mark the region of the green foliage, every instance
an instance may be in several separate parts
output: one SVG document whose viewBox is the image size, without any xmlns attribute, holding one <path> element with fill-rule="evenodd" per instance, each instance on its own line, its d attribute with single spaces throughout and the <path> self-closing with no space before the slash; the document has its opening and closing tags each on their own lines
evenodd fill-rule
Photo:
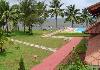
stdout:
<svg viewBox="0 0 100 70">
<path fill-rule="evenodd" d="M 64 17 L 64 9 L 61 9 L 61 8 L 63 4 L 61 4 L 60 0 L 52 0 L 52 2 L 50 2 L 50 8 L 52 9 L 49 10 L 51 17 L 55 17 L 56 23 L 56 29 L 57 27 L 57 20 L 58 16 L 60 16 Z"/>
<path fill-rule="evenodd" d="M 0 50 L 1 54 L 3 52 L 5 52 L 5 44 L 6 44 L 8 40 L 6 36 L 4 35 L 2 30 L 0 28 Z"/>
<path fill-rule="evenodd" d="M 4 20 L 5 15 L 4 14 L 5 10 L 7 12 L 9 9 L 9 3 L 5 1 L 7 0 L 0 0 L 0 27 L 4 25 L 5 25 Z"/>
<path fill-rule="evenodd" d="M 93 17 L 86 8 L 84 9 L 83 9 L 80 17 L 82 17 L 82 22 L 85 22 L 86 24 L 87 27 L 88 25 L 88 24 L 93 22 L 93 20 L 94 22 Z"/>
<path fill-rule="evenodd" d="M 46 8 L 48 6 L 43 3 L 45 2 L 38 2 L 35 6 L 36 13 L 38 17 L 35 19 L 37 19 L 37 23 L 40 25 L 41 25 L 45 22 L 43 21 L 46 21 L 46 19 L 49 15 L 48 14 L 48 12 Z"/>
<path fill-rule="evenodd" d="M 20 3 L 20 9 L 21 13 L 25 14 L 21 17 L 21 21 L 24 23 L 24 27 L 27 26 L 29 27 L 29 33 L 32 34 L 32 24 L 37 24 L 42 25 L 48 16 L 46 8 L 46 4 L 45 6 L 44 2 L 37 2 L 33 0 L 22 0 Z"/>
<path fill-rule="evenodd" d="M 62 64 L 59 68 L 59 70 L 91 70 L 89 67 L 82 62 L 79 56 L 76 52 L 73 51 L 72 57 L 71 55 L 68 61 L 66 64 Z"/>
<path fill-rule="evenodd" d="M 78 21 L 79 16 L 80 12 L 79 13 L 80 10 L 75 8 L 75 5 L 69 5 L 71 6 L 67 6 L 67 8 L 65 12 L 65 16 L 67 16 L 65 20 L 65 22 L 68 21 L 72 22 L 72 26 L 73 28 L 73 24 Z"/>
<path fill-rule="evenodd" d="M 83 39 L 76 47 L 74 51 L 77 53 L 85 53 L 87 49 L 87 40 Z"/>
<path fill-rule="evenodd" d="M 72 52 L 72 54 L 69 59 L 67 63 L 66 64 L 62 64 L 59 68 L 59 70 L 91 70 L 89 67 L 82 62 L 79 56 L 80 53 L 85 53 L 87 49 L 87 45 L 86 47 L 87 42 L 84 38 L 76 47 Z"/>
<path fill-rule="evenodd" d="M 24 62 L 22 56 L 20 59 L 19 66 L 18 70 L 25 70 Z"/>
</svg>

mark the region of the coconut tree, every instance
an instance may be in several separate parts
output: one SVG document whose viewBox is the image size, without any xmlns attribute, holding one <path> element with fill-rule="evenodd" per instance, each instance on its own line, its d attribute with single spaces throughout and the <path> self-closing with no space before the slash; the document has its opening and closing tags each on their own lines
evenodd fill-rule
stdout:
<svg viewBox="0 0 100 70">
<path fill-rule="evenodd" d="M 35 8 L 36 12 L 34 13 L 37 14 L 37 24 L 39 24 L 42 30 L 42 23 L 43 25 L 44 21 L 46 21 L 46 20 L 49 15 L 48 14 L 47 7 L 46 9 L 47 5 L 43 2 L 38 2 L 37 5 L 35 5 L 36 10 Z"/>
<path fill-rule="evenodd" d="M 0 17 L 1 15 L 0 20 L 6 23 L 3 24 L 6 24 L 7 35 L 8 33 L 8 19 L 9 7 L 9 3 L 4 0 L 0 0 Z M 5 20 L 4 18 L 5 16 Z"/>
<path fill-rule="evenodd" d="M 66 15 L 65 22 L 68 21 L 70 21 L 72 24 L 72 28 L 73 26 L 73 25 L 76 21 L 77 23 L 78 18 L 77 17 L 79 16 L 80 12 L 79 13 L 80 10 L 75 8 L 75 5 L 69 5 L 71 6 L 67 6 L 67 8 L 65 12 L 65 17 Z"/>
<path fill-rule="evenodd" d="M 23 16 L 22 14 L 20 20 L 23 22 L 24 28 L 24 33 L 25 31 L 25 23 L 26 17 L 28 13 L 27 8 L 27 1 L 25 0 L 21 0 L 20 3 L 20 9 L 21 13 L 23 13 Z"/>
<path fill-rule="evenodd" d="M 18 25 L 17 25 L 21 15 L 19 14 L 21 14 L 19 9 L 19 5 L 15 4 L 16 5 L 11 6 L 11 12 L 9 20 L 12 22 L 13 22 L 13 30 L 18 30 L 16 29 L 20 30 L 19 29 Z"/>
<path fill-rule="evenodd" d="M 3 16 L 2 14 L 1 20 L 4 20 L 6 22 L 6 26 L 7 36 L 9 31 L 9 26 L 7 25 L 12 25 L 7 23 L 12 21 L 13 23 L 14 28 L 13 29 L 17 28 L 16 27 L 17 22 L 19 18 L 18 19 L 19 15 L 19 11 L 17 9 L 15 10 L 10 10 L 4 11 Z"/>
<path fill-rule="evenodd" d="M 87 8 L 83 9 L 81 15 L 83 22 L 87 23 L 86 24 L 86 28 L 89 24 L 89 23 L 93 21 L 93 16 L 89 13 L 87 9 L 85 9 Z"/>
<path fill-rule="evenodd" d="M 50 2 L 50 13 L 51 17 L 55 17 L 56 23 L 56 29 L 57 27 L 57 20 L 58 16 L 60 16 L 64 17 L 63 11 L 65 10 L 61 9 L 61 8 L 63 4 L 61 4 L 61 0 L 52 0 L 52 2 Z"/>
<path fill-rule="evenodd" d="M 21 0 L 20 5 L 20 10 L 22 14 L 23 12 L 23 15 L 21 19 L 23 21 L 24 27 L 24 33 L 25 31 L 25 26 L 29 23 L 28 27 L 29 25 L 29 29 L 31 25 L 30 25 L 29 21 L 30 23 L 30 19 L 32 19 L 31 15 L 33 12 L 34 6 L 34 2 L 36 1 L 32 0 Z"/>
<path fill-rule="evenodd" d="M 8 22 L 12 20 L 12 21 L 14 21 L 13 23 L 15 24 L 15 20 L 17 21 L 18 16 L 17 18 L 18 14 L 17 16 L 18 12 L 17 9 L 18 11 L 18 5 L 16 4 L 10 7 L 8 2 L 5 1 L 7 0 L 0 0 L 0 14 L 1 12 L 0 16 L 1 14 L 0 21 L 2 21 L 4 27 L 6 24 L 6 28 L 7 34 L 8 36 L 8 30 L 9 32 L 8 24 L 9 26 Z M 12 18 L 13 18 L 14 19 L 12 19 Z M 15 19 L 15 18 L 16 18 L 17 19 Z"/>
</svg>

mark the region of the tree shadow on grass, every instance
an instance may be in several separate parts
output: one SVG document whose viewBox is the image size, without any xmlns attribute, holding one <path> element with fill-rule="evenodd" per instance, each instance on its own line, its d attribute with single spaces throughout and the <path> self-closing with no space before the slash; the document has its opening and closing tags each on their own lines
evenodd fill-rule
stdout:
<svg viewBox="0 0 100 70">
<path fill-rule="evenodd" d="M 31 33 L 31 35 L 27 30 L 25 33 L 22 31 L 17 31 L 13 33 L 12 36 L 20 35 L 21 36 L 26 35 L 35 36 L 42 35 L 42 33 L 36 32 Z"/>
<path fill-rule="evenodd" d="M 4 57 L 8 55 L 8 54 L 12 54 L 12 52 L 8 52 L 4 51 L 6 52 L 0 52 L 0 57 Z"/>
</svg>

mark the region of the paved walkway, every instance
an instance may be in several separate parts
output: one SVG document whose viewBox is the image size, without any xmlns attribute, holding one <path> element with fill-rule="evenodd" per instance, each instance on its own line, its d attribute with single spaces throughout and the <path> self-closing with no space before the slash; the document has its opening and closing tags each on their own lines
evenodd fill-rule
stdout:
<svg viewBox="0 0 100 70">
<path fill-rule="evenodd" d="M 57 51 L 49 56 L 45 59 L 43 61 L 41 64 L 37 65 L 30 70 L 54 70 L 57 66 L 58 65 L 62 62 L 60 61 L 64 61 L 62 60 L 69 55 L 69 54 L 73 49 L 82 39 L 83 38 L 77 37 L 73 38 L 72 38 L 70 42 L 65 45 Z"/>
<path fill-rule="evenodd" d="M 17 40 L 13 39 L 9 39 L 14 42 L 15 42 L 29 46 L 42 49 L 45 50 L 55 52 L 56 50 L 57 49 L 50 48 L 43 46 L 32 44 L 30 44 L 30 43 Z"/>
</svg>

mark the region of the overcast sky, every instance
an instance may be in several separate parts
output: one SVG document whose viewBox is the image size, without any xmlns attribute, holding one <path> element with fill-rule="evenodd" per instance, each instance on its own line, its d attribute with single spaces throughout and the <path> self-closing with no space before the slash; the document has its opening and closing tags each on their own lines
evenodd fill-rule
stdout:
<svg viewBox="0 0 100 70">
<path fill-rule="evenodd" d="M 61 0 L 61 3 L 65 3 L 64 4 L 62 8 L 64 8 L 69 5 L 74 4 L 76 5 L 76 8 L 82 9 L 87 7 L 98 2 L 100 2 L 100 0 Z M 8 0 L 11 6 L 12 5 L 18 3 L 18 0 Z M 50 1 L 53 1 L 51 0 L 45 0 L 47 1 L 43 0 L 35 0 L 38 1 L 45 1 L 45 3 L 49 4 Z"/>
</svg>

